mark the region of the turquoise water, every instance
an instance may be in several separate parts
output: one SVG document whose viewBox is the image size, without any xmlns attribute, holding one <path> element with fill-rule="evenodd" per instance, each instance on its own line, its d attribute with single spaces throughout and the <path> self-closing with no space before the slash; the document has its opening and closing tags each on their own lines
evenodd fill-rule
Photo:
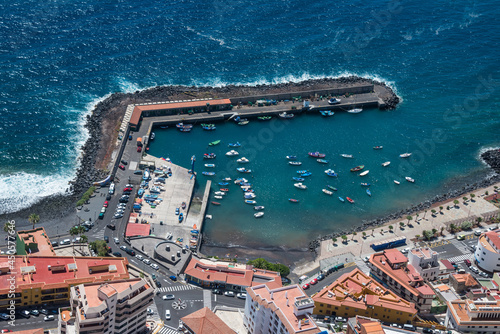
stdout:
<svg viewBox="0 0 500 334">
<path fill-rule="evenodd" d="M 464 170 L 469 171 L 466 178 L 469 182 L 483 176 L 489 171 L 475 158 L 481 143 L 475 143 L 467 150 L 449 144 L 449 139 L 441 143 L 435 143 L 434 151 L 428 141 L 434 135 L 441 140 L 450 134 L 443 128 L 440 137 L 436 136 L 436 128 L 421 126 L 425 119 L 423 115 L 410 117 L 407 106 L 412 104 L 406 103 L 394 111 L 365 110 L 359 114 L 336 113 L 333 117 L 326 118 L 316 114 L 300 115 L 289 121 L 276 118 L 269 122 L 253 120 L 246 126 L 239 126 L 231 121 L 217 124 L 217 131 L 204 132 L 198 124 L 191 133 L 181 133 L 174 128 L 155 130 L 156 138 L 150 147 L 149 153 L 157 156 L 168 157 L 175 163 L 189 168 L 191 155 L 196 155 L 195 169 L 198 173 L 196 195 L 202 196 L 207 178 L 213 180 L 211 189 L 230 188 L 229 192 L 223 200 L 211 199 L 220 202 L 221 206 L 210 205 L 207 213 L 212 215 L 213 219 L 206 222 L 204 231 L 211 244 L 230 245 L 234 246 L 302 248 L 314 237 L 341 230 L 346 230 L 363 222 L 407 207 L 441 193 L 464 181 L 461 177 Z M 257 204 L 265 206 L 265 217 L 255 220 L 253 206 L 245 203 L 242 190 L 231 182 L 230 186 L 217 186 L 221 179 L 228 176 L 232 178 L 245 177 L 254 185 Z M 292 177 L 297 175 L 296 170 L 309 170 L 313 175 L 306 178 L 307 191 L 296 189 Z M 320 164 L 306 153 L 318 151 L 327 155 L 328 164 Z M 232 149 L 227 145 L 239 141 L 243 146 L 235 149 L 241 154 L 237 157 L 229 157 L 224 154 Z M 363 177 L 349 170 L 358 165 L 364 165 L 369 174 Z M 289 166 L 286 155 L 296 155 L 303 164 L 299 166 Z M 329 197 L 321 191 L 328 183 L 339 190 Z M 336 179 L 325 175 L 324 169 L 332 168 L 340 175 Z M 235 170 L 242 166 L 252 170 L 252 174 L 242 174 Z M 337 196 L 352 198 L 356 204 L 342 203 Z M 366 188 L 361 186 L 361 182 L 370 182 L 371 198 L 366 193 Z M 202 159 L 203 154 L 212 152 L 217 154 L 216 159 Z M 237 158 L 244 156 L 251 161 L 246 164 L 236 164 Z M 401 159 L 398 155 L 405 152 L 414 152 L 410 159 Z M 202 176 L 201 171 L 215 171 L 217 176 Z M 407 175 L 417 180 L 413 185 L 403 179 Z M 207 143 L 220 139 L 220 145 L 209 147 Z M 217 168 L 205 168 L 204 163 L 215 163 Z M 341 153 L 352 154 L 354 158 L 348 159 L 341 157 Z M 287 198 L 298 198 L 300 203 L 290 203 Z M 384 161 L 392 161 L 389 167 L 380 166 Z M 373 146 L 383 145 L 383 150 L 374 150 Z M 394 179 L 402 183 L 396 186 Z"/>
</svg>

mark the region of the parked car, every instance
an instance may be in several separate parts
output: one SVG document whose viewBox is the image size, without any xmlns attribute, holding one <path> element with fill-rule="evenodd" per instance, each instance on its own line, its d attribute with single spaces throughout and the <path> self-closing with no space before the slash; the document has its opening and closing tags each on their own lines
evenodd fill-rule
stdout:
<svg viewBox="0 0 500 334">
<path fill-rule="evenodd" d="M 26 318 L 30 318 L 30 312 L 26 310 L 22 310 L 18 312 L 18 316 L 19 315 L 22 317 Z"/>
<path fill-rule="evenodd" d="M 326 277 L 322 274 L 320 274 L 319 276 L 318 274 L 317 280 L 320 281 L 324 279 Z"/>
<path fill-rule="evenodd" d="M 238 293 L 236 296 L 237 298 L 242 299 L 246 299 L 247 295 L 246 293 Z"/>
<path fill-rule="evenodd" d="M 147 315 L 151 315 L 149 316 L 154 315 L 154 311 L 152 309 L 148 308 L 147 311 Z"/>
<path fill-rule="evenodd" d="M 44 321 L 51 321 L 55 320 L 55 316 L 53 315 L 47 315 L 44 317 Z"/>
<path fill-rule="evenodd" d="M 489 276 L 486 272 L 482 272 L 482 271 L 478 274 L 481 276 L 487 278 L 489 278 Z"/>
<path fill-rule="evenodd" d="M 422 333 L 427 334 L 433 334 L 434 332 L 432 329 L 428 328 L 423 328 Z"/>
<path fill-rule="evenodd" d="M 122 159 L 120 162 L 124 165 L 128 165 L 128 162 L 126 160 Z"/>
<path fill-rule="evenodd" d="M 148 265 L 152 264 L 150 263 L 152 262 L 148 259 L 144 259 L 143 262 Z"/>
<path fill-rule="evenodd" d="M 111 200 L 111 196 L 112 198 L 111 194 L 108 193 L 106 196 L 106 200 L 108 201 Z"/>
<path fill-rule="evenodd" d="M 474 272 L 474 273 L 479 274 L 479 269 L 473 266 L 470 266 L 469 269 Z"/>
<path fill-rule="evenodd" d="M 310 285 L 306 283 L 307 284 L 302 285 L 302 289 L 307 290 L 310 286 Z"/>
<path fill-rule="evenodd" d="M 363 259 L 364 262 L 369 262 L 369 257 L 367 256 L 366 255 Z"/>
<path fill-rule="evenodd" d="M 134 170 L 134 175 L 141 175 L 144 173 L 140 170 L 136 170 L 135 172 Z"/>
<path fill-rule="evenodd" d="M 114 252 L 111 254 L 117 257 L 122 257 L 122 254 L 119 252 Z"/>
<path fill-rule="evenodd" d="M 173 281 L 177 281 L 177 277 L 175 275 L 172 275 L 168 277 Z"/>
<path fill-rule="evenodd" d="M 480 230 L 475 230 L 474 233 L 475 236 L 480 236 L 482 233 L 482 231 Z"/>
<path fill-rule="evenodd" d="M 98 218 L 102 220 L 104 217 L 104 213 L 101 212 L 98 217 Z"/>
<path fill-rule="evenodd" d="M 115 230 L 116 228 L 117 227 L 113 224 L 107 224 L 106 227 L 112 230 Z"/>
<path fill-rule="evenodd" d="M 466 265 L 470 267 L 472 264 L 470 260 L 469 259 L 465 259 L 464 262 Z"/>
<path fill-rule="evenodd" d="M 47 315 L 49 314 L 49 311 L 46 309 L 40 309 L 40 311 L 38 311 L 42 314 Z"/>
<path fill-rule="evenodd" d="M 120 248 L 120 249 L 125 251 L 127 248 L 126 246 L 122 245 L 118 247 Z"/>
<path fill-rule="evenodd" d="M 116 237 L 114 238 L 113 239 L 115 243 L 115 244 L 119 244 L 120 242 L 118 238 Z"/>
<path fill-rule="evenodd" d="M 115 190 L 115 184 L 113 183 L 111 183 L 109 187 L 109 191 L 107 192 L 111 195 L 114 194 Z"/>
<path fill-rule="evenodd" d="M 136 258 L 141 261 L 143 260 L 143 256 L 139 254 L 138 255 L 137 253 Z"/>
<path fill-rule="evenodd" d="M 463 234 L 461 234 L 457 236 L 457 240 L 464 240 L 465 239 L 465 235 Z"/>
<path fill-rule="evenodd" d="M 131 191 L 134 190 L 130 187 L 126 187 L 122 190 L 125 192 L 127 191 Z"/>
<path fill-rule="evenodd" d="M 310 285 L 314 285 L 318 283 L 318 280 L 319 279 L 316 278 L 312 279 L 309 283 Z"/>
<path fill-rule="evenodd" d="M 52 241 L 51 244 L 54 248 L 55 247 L 59 246 L 59 243 L 56 241 Z"/>
<path fill-rule="evenodd" d="M 158 270 L 159 268 L 159 266 L 155 263 L 153 263 L 150 265 L 153 269 Z"/>
<path fill-rule="evenodd" d="M 125 166 L 120 164 L 118 167 L 123 170 L 125 170 Z"/>
<path fill-rule="evenodd" d="M 165 295 L 161 298 L 164 300 L 173 300 L 175 299 L 175 295 L 171 294 L 166 294 L 168 295 Z"/>
<path fill-rule="evenodd" d="M 104 241 L 107 243 L 109 243 L 109 237 L 108 236 L 104 236 Z"/>
<path fill-rule="evenodd" d="M 234 297 L 235 295 L 236 294 L 232 291 L 227 291 L 223 293 L 225 294 L 223 295 L 230 297 Z"/>
<path fill-rule="evenodd" d="M 115 213 L 117 214 L 114 214 L 113 219 L 119 219 L 123 217 L 123 214 L 119 213 Z"/>
<path fill-rule="evenodd" d="M 127 198 L 120 198 L 119 201 L 121 203 L 126 203 L 130 200 Z"/>
<path fill-rule="evenodd" d="M 0 313 L 0 319 L 3 320 L 9 320 L 10 318 L 8 314 L 6 313 Z"/>
<path fill-rule="evenodd" d="M 102 207 L 100 212 L 103 213 L 107 212 L 106 211 L 106 207 Z"/>
<path fill-rule="evenodd" d="M 103 207 L 107 208 L 109 204 L 108 200 L 107 202 L 106 200 L 103 204 Z"/>
<path fill-rule="evenodd" d="M 212 292 L 214 294 L 221 295 L 223 294 L 222 290 L 218 289 L 213 289 Z"/>
<path fill-rule="evenodd" d="M 335 318 L 335 322 L 337 323 L 338 322 L 346 323 L 347 321 L 347 319 L 339 316 Z"/>
<path fill-rule="evenodd" d="M 403 327 L 404 330 L 412 331 L 416 331 L 416 327 L 414 325 L 408 324 L 404 324 Z"/>
<path fill-rule="evenodd" d="M 65 239 L 61 241 L 60 240 L 60 245 L 67 245 L 71 243 L 71 240 L 69 239 Z"/>
</svg>

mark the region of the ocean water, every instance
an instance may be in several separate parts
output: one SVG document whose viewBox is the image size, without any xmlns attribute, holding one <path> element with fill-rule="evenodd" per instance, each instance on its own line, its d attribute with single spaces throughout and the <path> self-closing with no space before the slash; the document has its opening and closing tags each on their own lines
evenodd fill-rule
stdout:
<svg viewBox="0 0 500 334">
<path fill-rule="evenodd" d="M 373 3 L 354 1 L 325 2 L 285 1 L 193 1 L 159 2 L 141 1 L 32 1 L 0 3 L 0 140 L 0 213 L 16 211 L 52 194 L 64 192 L 78 165 L 79 148 L 87 137 L 82 123 L 94 104 L 114 92 L 128 92 L 157 85 L 179 84 L 194 85 L 261 84 L 354 74 L 383 80 L 392 86 L 404 100 L 396 110 L 387 112 L 371 111 L 352 117 L 337 115 L 328 120 L 317 117 L 298 117 L 288 127 L 292 130 L 279 132 L 266 149 L 280 151 L 277 155 L 259 153 L 252 162 L 259 170 L 255 175 L 258 196 L 272 207 L 286 205 L 280 212 L 266 211 L 265 219 L 243 224 L 215 221 L 207 228 L 208 236 L 216 242 L 286 245 L 304 242 L 307 238 L 371 216 L 376 216 L 432 197 L 458 185 L 473 182 L 490 172 L 477 158 L 482 150 L 500 145 L 499 96 L 500 85 L 499 60 L 500 25 L 497 19 L 500 10 L 495 2 L 378 1 Z M 273 172 L 288 173 L 291 167 L 284 165 L 279 147 L 286 147 L 298 154 L 306 154 L 308 150 L 322 150 L 333 156 L 342 151 L 354 152 L 356 160 L 370 166 L 370 182 L 378 179 L 379 157 L 396 162 L 396 155 L 407 150 L 415 152 L 409 165 L 391 165 L 392 170 L 402 169 L 397 175 L 411 174 L 418 182 L 412 187 L 406 185 L 396 194 L 379 178 L 371 199 L 354 186 L 347 192 L 360 199 L 354 206 L 338 209 L 339 203 L 333 199 L 329 210 L 324 193 L 319 192 L 317 202 L 311 198 L 292 209 L 288 202 L 280 203 L 289 195 L 279 193 L 283 180 L 269 176 Z M 184 161 L 185 157 L 203 151 L 197 144 L 209 142 L 208 137 L 193 132 L 194 147 L 173 147 L 166 152 L 175 160 Z M 224 139 L 259 131 L 260 125 L 251 123 L 248 128 L 235 130 L 230 124 L 215 131 Z M 336 159 L 334 168 L 344 172 L 352 164 Z M 308 161 L 316 171 L 311 182 L 321 186 L 319 167 Z M 167 132 L 158 135 L 179 142 L 180 134 Z M 218 226 L 230 229 L 230 239 L 216 233 Z M 255 224 L 265 225 L 268 232 L 255 232 Z M 372 152 L 372 145 L 385 145 L 383 152 Z M 220 206 L 221 215 L 231 215 Z M 356 182 L 348 175 L 345 182 Z M 292 143 L 302 146 L 297 152 Z"/>
</svg>

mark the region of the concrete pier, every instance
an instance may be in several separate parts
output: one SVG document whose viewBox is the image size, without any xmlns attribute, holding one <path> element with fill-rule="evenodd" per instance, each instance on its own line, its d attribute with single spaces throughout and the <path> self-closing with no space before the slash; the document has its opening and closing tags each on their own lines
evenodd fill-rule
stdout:
<svg viewBox="0 0 500 334">
<path fill-rule="evenodd" d="M 197 223 L 200 233 L 199 239 L 201 241 L 202 235 L 203 224 L 205 220 L 205 216 L 207 205 L 208 205 L 209 197 L 211 189 L 211 180 L 208 180 L 206 184 L 204 195 L 202 201 L 200 212 L 200 214 L 198 218 L 198 223 Z M 197 249 L 197 253 L 199 253 L 200 245 L 201 247 L 201 242 L 200 242 L 198 242 Z"/>
</svg>

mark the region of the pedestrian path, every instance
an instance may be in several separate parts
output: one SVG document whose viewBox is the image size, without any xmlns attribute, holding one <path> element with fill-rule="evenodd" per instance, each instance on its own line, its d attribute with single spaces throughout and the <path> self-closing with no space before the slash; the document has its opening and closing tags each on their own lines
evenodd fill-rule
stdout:
<svg viewBox="0 0 500 334">
<path fill-rule="evenodd" d="M 211 292 L 208 290 L 204 290 L 203 293 L 203 299 L 204 307 L 209 307 L 207 308 L 212 309 L 212 301 Z"/>
<path fill-rule="evenodd" d="M 180 332 L 173 328 L 166 325 L 164 325 L 163 328 L 158 331 L 159 334 L 176 334 L 180 333 Z"/>
<path fill-rule="evenodd" d="M 103 239 L 104 235 L 104 231 L 105 233 L 104 229 L 101 230 L 92 235 L 94 238 L 99 239 Z"/>
<path fill-rule="evenodd" d="M 356 259 L 355 261 L 355 265 L 363 272 L 367 274 L 371 273 L 369 268 L 363 259 Z"/>
<path fill-rule="evenodd" d="M 161 320 L 160 317 L 157 307 L 156 302 L 154 302 L 147 308 L 149 308 L 154 311 L 153 315 L 148 315 L 148 318 L 157 321 Z"/>
<path fill-rule="evenodd" d="M 470 250 L 468 248 L 466 244 L 465 244 L 461 241 L 454 239 L 452 239 L 451 242 L 456 248 L 462 252 L 462 254 L 470 254 Z"/>
<path fill-rule="evenodd" d="M 171 292 L 187 290 L 193 290 L 200 289 L 200 288 L 189 285 L 185 285 L 181 284 L 183 285 L 173 285 L 173 286 L 157 288 L 155 291 L 158 292 Z"/>
<path fill-rule="evenodd" d="M 468 254 L 466 254 L 458 256 L 452 258 L 448 258 L 449 261 L 452 262 L 461 262 L 467 259 L 472 261 L 474 258 L 474 254 L 470 253 Z"/>
</svg>

